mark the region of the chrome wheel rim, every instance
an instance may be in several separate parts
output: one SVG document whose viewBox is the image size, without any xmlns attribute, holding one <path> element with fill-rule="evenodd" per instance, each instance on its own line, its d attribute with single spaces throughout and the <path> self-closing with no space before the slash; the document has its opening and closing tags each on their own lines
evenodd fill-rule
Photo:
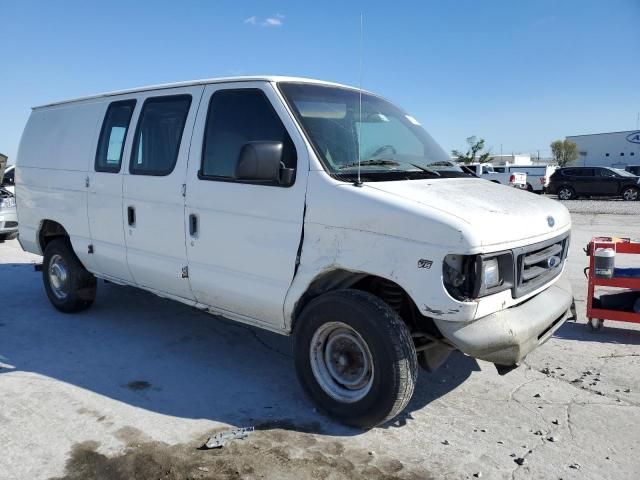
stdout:
<svg viewBox="0 0 640 480">
<path fill-rule="evenodd" d="M 317 329 L 311 341 L 310 358 L 311 365 L 314 376 L 322 390 L 332 398 L 343 403 L 354 403 L 365 397 L 370 391 L 373 381 L 374 374 L 373 359 L 367 343 L 354 329 L 342 322 L 328 322 Z"/>
<path fill-rule="evenodd" d="M 67 264 L 63 257 L 58 254 L 54 254 L 51 259 L 49 265 L 48 270 L 49 284 L 54 295 L 59 299 L 63 300 L 67 297 L 68 293 L 69 272 Z"/>
<path fill-rule="evenodd" d="M 571 198 L 571 191 L 568 189 L 564 188 L 559 191 L 558 196 L 561 200 L 567 200 Z"/>
<path fill-rule="evenodd" d="M 624 200 L 637 200 L 638 196 L 638 191 L 634 189 L 630 188 L 631 189 L 628 189 L 623 192 L 623 196 Z"/>
</svg>

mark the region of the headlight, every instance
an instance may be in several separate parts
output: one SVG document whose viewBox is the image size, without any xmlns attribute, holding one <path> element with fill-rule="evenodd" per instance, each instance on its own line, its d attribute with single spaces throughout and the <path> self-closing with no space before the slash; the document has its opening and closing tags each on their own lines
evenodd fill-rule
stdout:
<svg viewBox="0 0 640 480">
<path fill-rule="evenodd" d="M 467 301 L 510 289 L 514 285 L 515 271 L 513 256 L 510 251 L 484 255 L 473 255 L 469 256 L 455 255 L 447 255 L 444 260 L 443 271 L 443 282 L 450 295 L 459 300 Z"/>
<path fill-rule="evenodd" d="M 500 276 L 498 260 L 495 258 L 490 259 L 482 261 L 482 285 L 487 289 L 493 288 L 500 285 Z"/>
<path fill-rule="evenodd" d="M 16 203 L 15 204 L 15 199 L 14 197 L 10 197 L 8 198 L 0 199 L 0 208 L 8 208 L 15 207 Z"/>
</svg>

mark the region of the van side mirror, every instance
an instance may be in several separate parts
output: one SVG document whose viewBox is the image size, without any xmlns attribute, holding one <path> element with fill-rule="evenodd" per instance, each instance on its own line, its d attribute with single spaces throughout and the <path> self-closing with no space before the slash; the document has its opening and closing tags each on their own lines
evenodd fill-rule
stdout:
<svg viewBox="0 0 640 480">
<path fill-rule="evenodd" d="M 247 143 L 241 148 L 235 174 L 235 179 L 259 182 L 275 182 L 281 185 L 290 185 L 293 180 L 295 170 L 291 168 L 286 168 L 282 162 L 283 152 L 283 146 L 282 142 L 269 141 L 255 141 Z"/>
</svg>

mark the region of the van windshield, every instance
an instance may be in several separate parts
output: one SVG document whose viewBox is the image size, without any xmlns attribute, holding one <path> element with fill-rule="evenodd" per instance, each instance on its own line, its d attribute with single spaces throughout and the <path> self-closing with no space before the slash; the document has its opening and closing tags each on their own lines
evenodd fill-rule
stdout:
<svg viewBox="0 0 640 480">
<path fill-rule="evenodd" d="M 340 180 L 349 181 L 356 180 L 359 162 L 362 181 L 382 181 L 424 178 L 469 177 L 467 173 L 463 172 L 413 117 L 382 98 L 363 92 L 360 99 L 359 91 L 352 89 L 310 84 L 282 82 L 278 84 L 280 89 L 328 173 Z"/>
</svg>

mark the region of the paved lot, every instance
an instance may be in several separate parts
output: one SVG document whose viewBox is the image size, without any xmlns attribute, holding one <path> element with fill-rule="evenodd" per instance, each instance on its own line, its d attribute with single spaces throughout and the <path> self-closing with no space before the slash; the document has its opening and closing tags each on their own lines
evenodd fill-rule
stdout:
<svg viewBox="0 0 640 480">
<path fill-rule="evenodd" d="M 620 199 L 606 198 L 590 198 L 588 199 L 581 199 L 565 201 L 561 202 L 573 213 L 588 214 L 604 214 L 627 215 L 640 215 L 640 201 L 624 201 Z M 552 199 L 557 197 L 549 195 Z"/>
<path fill-rule="evenodd" d="M 604 332 L 592 335 L 584 325 L 585 280 L 582 273 L 586 260 L 582 248 L 593 234 L 613 234 L 640 237 L 640 218 L 632 216 L 575 214 L 568 276 L 572 281 L 578 302 L 579 322 L 566 324 L 554 338 L 527 358 L 526 364 L 501 378 L 492 365 L 455 354 L 436 374 L 421 373 L 414 399 L 397 421 L 367 432 L 345 428 L 320 415 L 305 397 L 296 380 L 287 339 L 234 324 L 137 290 L 99 282 L 99 299 L 90 311 L 75 315 L 61 315 L 48 304 L 39 276 L 29 263 L 39 259 L 21 252 L 15 240 L 0 245 L 0 280 L 2 287 L 0 332 L 0 479 L 20 479 L 239 478 L 316 479 L 444 478 L 539 479 L 636 479 L 640 468 L 640 326 L 606 322 Z M 213 433 L 235 426 L 257 426 L 256 433 L 223 449 L 205 451 L 196 449 Z"/>
</svg>

